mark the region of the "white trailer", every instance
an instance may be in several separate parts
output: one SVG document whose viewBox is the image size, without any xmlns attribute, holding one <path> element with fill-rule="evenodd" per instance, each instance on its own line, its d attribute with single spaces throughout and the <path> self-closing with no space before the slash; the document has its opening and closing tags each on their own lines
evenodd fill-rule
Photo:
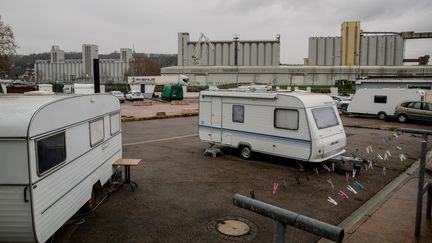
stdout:
<svg viewBox="0 0 432 243">
<path fill-rule="evenodd" d="M 64 96 L 0 96 L 0 236 L 0 242 L 45 242 L 92 197 L 93 186 L 97 183 L 103 184 L 108 181 L 114 172 L 112 164 L 122 157 L 122 145 L 120 115 L 120 105 L 118 99 L 112 95 L 96 94 L 98 95 Z"/>
<path fill-rule="evenodd" d="M 395 109 L 398 104 L 403 102 L 410 101 L 422 101 L 425 97 L 425 90 L 415 89 L 391 88 L 380 88 L 374 89 L 364 88 L 356 91 L 356 92 L 347 108 L 347 112 L 355 114 L 375 115 L 380 119 L 384 119 L 388 117 L 394 116 Z"/>
<path fill-rule="evenodd" d="M 332 158 L 345 152 L 346 138 L 344 129 L 336 108 L 330 96 L 300 92 L 279 93 L 275 92 L 249 92 L 227 91 L 201 91 L 200 96 L 199 109 L 199 136 L 201 140 L 206 141 L 212 144 L 217 144 L 239 148 L 244 159 L 250 158 L 252 151 L 258 152 L 310 162 L 320 162 Z"/>
</svg>

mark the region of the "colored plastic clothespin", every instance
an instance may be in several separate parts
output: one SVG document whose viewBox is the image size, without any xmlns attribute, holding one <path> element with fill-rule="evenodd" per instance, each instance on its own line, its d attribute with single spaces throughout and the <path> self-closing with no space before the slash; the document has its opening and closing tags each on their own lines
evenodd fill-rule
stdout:
<svg viewBox="0 0 432 243">
<path fill-rule="evenodd" d="M 348 181 L 350 176 L 350 174 L 351 173 L 347 172 L 345 174 L 346 181 Z"/>
<path fill-rule="evenodd" d="M 369 148 L 370 147 L 366 147 L 366 153 L 369 154 L 370 153 Z"/>
<path fill-rule="evenodd" d="M 398 151 L 402 151 L 402 148 L 400 146 L 396 146 L 395 149 Z"/>
<path fill-rule="evenodd" d="M 287 185 L 286 180 L 284 179 L 281 184 L 282 184 L 284 190 L 286 191 Z"/>
<path fill-rule="evenodd" d="M 329 195 L 327 201 L 333 204 L 334 205 L 338 205 L 338 203 L 331 197 Z"/>
<path fill-rule="evenodd" d="M 383 144 L 386 145 L 390 142 L 385 138 L 383 138 L 382 141 Z"/>
<path fill-rule="evenodd" d="M 396 138 L 398 138 L 398 134 L 397 133 L 393 133 L 393 136 Z"/>
<path fill-rule="evenodd" d="M 377 154 L 377 157 L 382 160 L 384 160 L 384 158 L 379 154 Z"/>
<path fill-rule="evenodd" d="M 336 170 L 335 169 L 335 163 L 332 163 L 332 171 Z"/>
<path fill-rule="evenodd" d="M 386 150 L 386 154 L 390 157 L 391 157 L 391 154 L 389 150 Z"/>
<path fill-rule="evenodd" d="M 323 168 L 329 172 L 331 172 L 330 168 L 326 165 L 323 165 Z"/>
<path fill-rule="evenodd" d="M 332 187 L 333 188 L 334 188 L 334 184 L 332 183 L 331 179 L 328 179 L 327 181 Z"/>
<path fill-rule="evenodd" d="M 365 188 L 360 182 L 356 181 L 353 183 L 360 189 L 364 189 Z"/>
<path fill-rule="evenodd" d="M 368 167 L 369 169 L 373 169 L 373 165 L 372 161 L 369 161 L 368 163 Z"/>
<path fill-rule="evenodd" d="M 342 197 L 348 199 L 349 197 L 343 190 L 339 190 L 338 194 Z"/>
<path fill-rule="evenodd" d="M 386 152 L 384 155 L 384 160 L 388 160 L 388 154 Z"/>
<path fill-rule="evenodd" d="M 357 170 L 355 169 L 353 169 L 352 174 L 352 178 L 356 178 L 355 177 Z"/>
<path fill-rule="evenodd" d="M 352 193 L 357 194 L 357 191 L 349 185 L 347 186 L 347 190 L 351 191 Z"/>
<path fill-rule="evenodd" d="M 279 184 L 275 181 L 273 184 L 273 195 L 275 195 Z"/>
<path fill-rule="evenodd" d="M 372 146 L 370 144 L 369 147 L 370 152 L 373 152 Z"/>
</svg>

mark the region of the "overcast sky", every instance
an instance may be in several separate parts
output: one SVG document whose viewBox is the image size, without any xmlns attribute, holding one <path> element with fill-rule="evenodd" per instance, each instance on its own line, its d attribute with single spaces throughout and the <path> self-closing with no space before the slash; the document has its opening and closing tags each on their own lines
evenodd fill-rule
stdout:
<svg viewBox="0 0 432 243">
<path fill-rule="evenodd" d="M 99 53 L 109 53 L 124 47 L 135 47 L 135 51 L 150 53 L 177 53 L 177 32 L 189 32 L 192 40 L 196 40 L 202 32 L 212 40 L 232 40 L 233 34 L 238 33 L 241 39 L 275 39 L 276 34 L 281 34 L 281 63 L 302 63 L 307 54 L 308 37 L 317 36 L 333 36 L 340 35 L 340 23 L 349 20 L 360 20 L 364 31 L 432 31 L 432 0 L 359 0 L 355 1 L 345 0 L 215 0 L 208 1 L 190 0 L 160 0 L 156 1 L 136 0 L 36 0 L 0 0 L 0 14 L 4 22 L 12 26 L 19 46 L 18 53 L 23 54 L 46 52 L 55 44 L 65 51 L 81 51 L 81 43 L 99 44 Z M 405 57 L 416 57 L 432 53 L 432 39 L 407 41 Z"/>
</svg>

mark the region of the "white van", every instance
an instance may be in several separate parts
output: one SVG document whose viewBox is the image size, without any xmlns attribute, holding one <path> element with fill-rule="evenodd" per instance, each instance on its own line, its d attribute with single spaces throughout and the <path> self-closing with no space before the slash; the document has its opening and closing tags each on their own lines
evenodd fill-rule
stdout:
<svg viewBox="0 0 432 243">
<path fill-rule="evenodd" d="M 390 88 L 364 88 L 356 91 L 356 92 L 347 108 L 347 112 L 356 114 L 375 115 L 380 119 L 384 120 L 387 116 L 388 117 L 394 116 L 395 109 L 397 105 L 403 102 L 410 101 L 422 101 L 425 96 L 425 91 L 418 89 Z"/>
<path fill-rule="evenodd" d="M 346 137 L 342 123 L 332 99 L 326 95 L 298 92 L 281 93 L 275 92 L 249 92 L 227 91 L 201 91 L 200 95 L 199 110 L 199 136 L 201 140 L 214 144 L 224 145 L 239 148 L 241 152 L 241 156 L 246 159 L 250 158 L 253 151 L 310 162 L 321 162 L 345 152 Z"/>
<path fill-rule="evenodd" d="M 103 184 L 108 181 L 114 172 L 112 164 L 122 157 L 122 145 L 120 115 L 120 105 L 118 99 L 111 95 L 98 94 L 81 96 L 0 96 L 0 242 L 45 242 L 92 197 L 93 186 L 97 183 Z"/>
</svg>

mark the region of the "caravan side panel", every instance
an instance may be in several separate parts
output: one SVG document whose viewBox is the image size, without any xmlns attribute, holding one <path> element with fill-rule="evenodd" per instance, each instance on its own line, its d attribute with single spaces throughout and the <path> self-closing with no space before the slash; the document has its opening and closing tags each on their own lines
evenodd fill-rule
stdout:
<svg viewBox="0 0 432 243">
<path fill-rule="evenodd" d="M 30 194 L 28 188 L 29 181 L 28 172 L 28 166 L 26 142 L 24 139 L 20 140 L 10 140 L 0 140 L 0 227 L 0 242 L 12 242 L 17 241 L 21 242 L 26 241 L 34 241 L 31 213 L 31 206 L 30 201 L 25 201 L 30 199 Z"/>
<path fill-rule="evenodd" d="M 36 178 L 33 184 L 33 202 L 35 226 L 36 233 L 39 241 L 45 241 L 67 221 L 71 217 L 89 200 L 93 184 L 100 180 L 103 185 L 113 173 L 112 164 L 122 156 L 121 149 L 121 132 L 110 139 L 109 132 L 109 116 L 104 117 L 105 129 L 105 141 L 93 147 L 90 146 L 89 129 L 88 123 L 75 127 L 66 130 L 67 161 L 51 174 Z M 34 149 L 30 151 L 32 165 L 36 164 L 35 158 L 36 156 Z M 35 147 L 35 142 L 31 141 L 29 145 L 30 149 Z"/>
<path fill-rule="evenodd" d="M 34 241 L 31 213 L 30 202 L 25 202 L 23 198 L 24 192 L 26 186 L 0 186 L 0 242 L 28 242 Z"/>
</svg>

